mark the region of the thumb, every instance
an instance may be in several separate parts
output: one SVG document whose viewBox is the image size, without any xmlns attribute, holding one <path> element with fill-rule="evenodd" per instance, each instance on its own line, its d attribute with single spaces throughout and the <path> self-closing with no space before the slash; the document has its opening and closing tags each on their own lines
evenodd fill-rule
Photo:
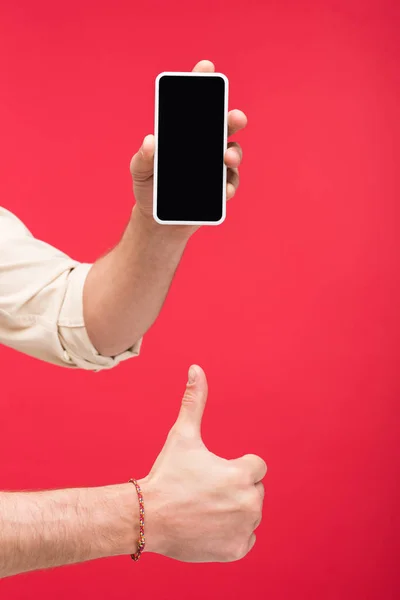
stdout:
<svg viewBox="0 0 400 600">
<path fill-rule="evenodd" d="M 189 375 L 178 418 L 175 424 L 175 431 L 186 437 L 201 437 L 201 424 L 208 393 L 208 389 L 207 380 L 204 372 L 198 365 L 192 365 L 189 370 Z"/>
<path fill-rule="evenodd" d="M 130 164 L 130 169 L 132 177 L 135 182 L 140 182 L 149 179 L 153 174 L 154 151 L 155 145 L 154 135 L 147 135 L 144 139 L 141 147 L 137 153 L 133 157 Z"/>
</svg>

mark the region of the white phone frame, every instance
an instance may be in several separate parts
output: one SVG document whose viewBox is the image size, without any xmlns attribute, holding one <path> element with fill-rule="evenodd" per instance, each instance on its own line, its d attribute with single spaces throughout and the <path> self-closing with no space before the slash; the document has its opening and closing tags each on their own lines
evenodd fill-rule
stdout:
<svg viewBox="0 0 400 600">
<path fill-rule="evenodd" d="M 193 225 L 197 226 L 208 225 L 219 225 L 226 219 L 226 180 L 227 170 L 224 159 L 227 148 L 228 128 L 228 96 L 229 80 L 224 74 L 220 73 L 198 72 L 162 72 L 156 77 L 155 96 L 155 143 L 154 166 L 153 191 L 153 216 L 156 222 L 163 225 Z M 225 84 L 224 105 L 224 127 L 223 154 L 223 182 L 224 180 L 222 199 L 222 216 L 220 220 L 216 221 L 168 221 L 160 220 L 157 215 L 157 183 L 158 161 L 158 129 L 159 89 L 159 80 L 165 76 L 219 77 L 223 79 Z"/>
</svg>

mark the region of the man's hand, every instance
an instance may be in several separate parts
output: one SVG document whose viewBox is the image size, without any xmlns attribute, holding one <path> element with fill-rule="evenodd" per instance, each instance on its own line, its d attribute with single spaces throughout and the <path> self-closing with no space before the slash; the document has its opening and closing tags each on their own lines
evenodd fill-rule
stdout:
<svg viewBox="0 0 400 600">
<path fill-rule="evenodd" d="M 140 149 L 132 158 L 130 168 L 133 180 L 133 188 L 136 201 L 136 205 L 141 214 L 153 221 L 153 173 L 154 151 L 154 135 L 147 135 L 144 140 Z M 227 187 L 226 194 L 227 200 L 233 197 L 239 184 L 239 179 L 238 168 L 242 159 L 242 151 L 240 146 L 235 142 L 229 142 L 227 150 L 225 154 L 225 162 L 227 166 Z M 245 127 L 247 123 L 247 118 L 243 112 L 239 110 L 231 110 L 228 115 L 228 135 L 229 137 Z M 214 72 L 215 70 L 213 63 L 203 60 L 196 64 L 193 70 L 195 72 Z M 178 226 L 181 234 L 185 234 L 189 237 L 199 226 L 189 226 L 181 225 L 174 227 L 169 227 L 169 231 L 176 231 Z M 156 227 L 156 221 L 152 222 Z"/>
<path fill-rule="evenodd" d="M 116 356 L 129 349 L 139 341 L 156 319 L 163 304 L 176 269 L 189 239 L 199 227 L 182 225 L 172 226 L 159 225 L 153 218 L 153 183 L 154 137 L 150 135 L 145 138 L 141 148 L 131 160 L 131 169 L 136 205 L 133 210 L 128 225 L 120 242 L 113 250 L 96 262 L 88 273 L 83 293 L 84 320 L 89 338 L 99 353 L 105 356 Z M 243 155 L 240 146 L 234 142 L 230 142 L 224 158 L 227 166 L 227 200 L 233 196 L 239 183 L 238 167 Z M 240 110 L 232 110 L 228 116 L 228 135 L 232 135 L 246 126 L 247 118 Z M 214 65 L 208 61 L 201 61 L 195 66 L 194 71 L 214 72 Z"/>
<path fill-rule="evenodd" d="M 261 520 L 264 489 L 261 481 L 265 476 L 267 468 L 265 463 L 259 456 L 249 455 L 233 460 L 227 460 L 210 453 L 201 439 L 201 422 L 207 398 L 207 382 L 204 372 L 198 367 L 192 367 L 178 418 L 171 430 L 164 446 L 148 476 L 139 482 L 143 491 L 146 515 L 145 520 L 146 549 L 184 562 L 226 562 L 241 559 L 250 551 L 255 542 L 254 532 Z"/>
<path fill-rule="evenodd" d="M 210 453 L 201 439 L 201 422 L 207 398 L 207 382 L 203 371 L 198 367 L 192 367 L 178 418 L 170 431 L 165 444 L 147 477 L 139 481 L 144 495 L 146 551 L 157 553 L 185 562 L 227 562 L 241 559 L 250 551 L 255 542 L 254 532 L 261 520 L 264 489 L 261 481 L 265 476 L 267 468 L 263 460 L 256 455 L 247 455 L 234 460 L 227 460 Z M 136 552 L 139 535 L 139 505 L 136 493 L 131 482 L 107 487 L 57 490 L 36 492 L 0 492 L 0 578 L 23 572 Z"/>
</svg>

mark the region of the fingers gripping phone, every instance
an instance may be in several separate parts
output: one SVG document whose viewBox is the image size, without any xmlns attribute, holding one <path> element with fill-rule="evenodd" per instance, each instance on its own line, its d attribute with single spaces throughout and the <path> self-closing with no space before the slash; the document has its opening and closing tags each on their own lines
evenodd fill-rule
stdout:
<svg viewBox="0 0 400 600">
<path fill-rule="evenodd" d="M 226 214 L 226 167 L 223 159 L 227 146 L 228 78 L 221 73 L 179 72 L 163 72 L 156 78 L 155 119 L 155 138 L 153 216 L 158 223 L 176 225 L 218 225 L 224 221 Z"/>
</svg>

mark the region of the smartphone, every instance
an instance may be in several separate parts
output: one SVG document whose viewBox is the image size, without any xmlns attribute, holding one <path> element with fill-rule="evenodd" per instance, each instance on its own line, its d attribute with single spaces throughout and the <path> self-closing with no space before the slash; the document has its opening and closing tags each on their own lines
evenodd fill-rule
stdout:
<svg viewBox="0 0 400 600">
<path fill-rule="evenodd" d="M 176 225 L 218 225 L 224 221 L 226 214 L 226 169 L 224 158 L 227 145 L 228 79 L 222 73 L 165 72 L 158 75 L 156 79 L 155 118 L 155 138 L 153 216 L 158 223 Z"/>
</svg>

